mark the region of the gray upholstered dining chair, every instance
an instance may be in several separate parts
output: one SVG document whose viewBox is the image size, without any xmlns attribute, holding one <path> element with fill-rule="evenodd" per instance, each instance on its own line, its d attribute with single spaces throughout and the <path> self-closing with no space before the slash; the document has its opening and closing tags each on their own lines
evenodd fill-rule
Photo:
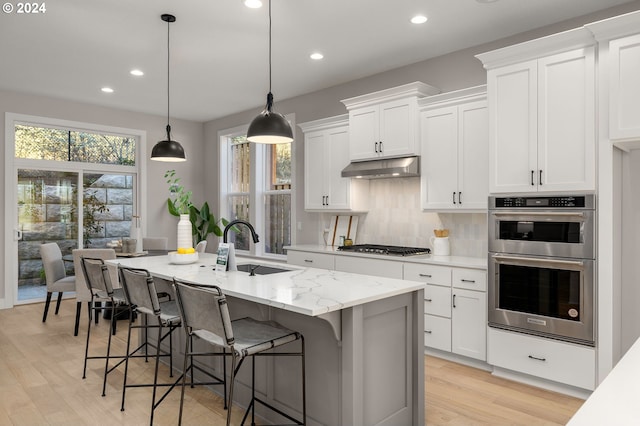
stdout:
<svg viewBox="0 0 640 426">
<path fill-rule="evenodd" d="M 74 292 L 76 276 L 67 276 L 66 273 L 64 262 L 60 248 L 57 243 L 53 243 L 40 244 L 40 253 L 44 268 L 47 293 L 42 322 L 46 322 L 49 307 L 53 291 L 58 293 L 55 314 L 58 314 L 63 292 Z"/>
<path fill-rule="evenodd" d="M 168 237 L 143 237 L 142 246 L 142 250 L 168 250 Z"/>
<path fill-rule="evenodd" d="M 85 350 L 85 354 L 82 379 L 86 378 L 87 361 L 90 359 L 105 359 L 105 364 L 103 376 L 103 381 L 102 396 L 106 395 L 106 387 L 107 375 L 124 361 L 125 356 L 111 356 L 111 348 L 112 334 L 111 330 L 115 330 L 115 324 L 119 315 L 126 311 L 117 309 L 126 305 L 126 299 L 122 288 L 118 288 L 114 289 L 112 285 L 112 274 L 115 268 L 109 268 L 104 262 L 103 258 L 92 258 L 80 256 L 78 262 L 80 266 L 81 275 L 86 286 L 91 299 L 89 303 L 90 307 L 86 341 Z M 107 310 L 111 313 L 107 347 L 105 355 L 93 356 L 89 356 L 89 346 L 92 320 L 91 313 L 95 312 L 96 318 L 102 310 Z M 120 359 L 120 362 L 109 369 L 109 363 L 110 359 Z M 85 250 L 74 250 L 74 257 L 84 251 L 101 250 L 99 249 L 89 249 Z M 109 302 L 106 306 L 97 305 L 97 301 Z M 103 255 L 107 258 L 111 258 L 108 252 L 98 253 Z M 94 252 L 85 254 L 99 254 Z"/>
<path fill-rule="evenodd" d="M 82 272 L 82 267 L 80 261 L 81 257 L 86 257 L 105 260 L 116 258 L 116 254 L 114 249 L 100 248 L 90 248 L 88 249 L 75 249 L 72 251 L 74 267 L 76 275 L 75 285 L 76 297 L 76 314 L 74 330 L 74 336 L 78 336 L 80 314 L 81 315 L 82 304 L 86 302 L 89 310 L 87 315 L 92 316 L 92 308 L 96 308 L 94 302 L 101 303 L 100 298 L 94 298 L 86 281 L 85 276 Z M 110 277 L 112 283 L 118 283 L 117 270 L 114 266 L 111 270 Z M 98 323 L 98 314 L 95 319 Z"/>
<path fill-rule="evenodd" d="M 298 425 L 306 424 L 305 357 L 304 336 L 298 332 L 288 329 L 273 321 L 259 321 L 249 317 L 238 319 L 232 321 L 225 295 L 219 287 L 193 284 L 174 279 L 174 284 L 181 318 L 186 333 L 185 346 L 185 363 L 183 371 L 187 369 L 186 362 L 191 354 L 198 354 L 193 347 L 192 337 L 197 337 L 211 344 L 222 348 L 225 353 L 229 353 L 232 359 L 228 397 L 227 420 L 226 425 L 230 425 L 232 408 L 234 381 L 244 359 L 248 357 L 252 358 L 252 398 L 248 405 L 241 423 L 243 424 L 251 412 L 251 424 L 255 424 L 255 405 L 259 403 Z M 258 398 L 255 393 L 255 356 L 301 356 L 302 372 L 302 421 L 298 420 Z M 298 340 L 301 340 L 301 350 L 297 352 L 270 352 L 269 350 Z M 183 375 L 179 420 L 180 425 L 182 421 L 186 377 Z"/>
</svg>

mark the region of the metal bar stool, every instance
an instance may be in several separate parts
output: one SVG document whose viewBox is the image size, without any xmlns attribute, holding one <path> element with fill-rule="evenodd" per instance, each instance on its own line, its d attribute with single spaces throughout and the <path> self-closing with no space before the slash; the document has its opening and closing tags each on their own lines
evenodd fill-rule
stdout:
<svg viewBox="0 0 640 426">
<path fill-rule="evenodd" d="M 244 359 L 252 356 L 252 397 L 242 420 L 243 425 L 250 412 L 253 424 L 255 424 L 255 404 L 259 403 L 298 425 L 306 424 L 305 360 L 304 341 L 302 334 L 288 329 L 273 321 L 258 321 L 249 317 L 231 321 L 226 298 L 219 287 L 196 285 L 180 281 L 174 278 L 174 283 L 180 314 L 188 336 L 194 335 L 229 352 L 232 358 L 231 372 L 228 397 L 227 426 L 230 425 L 233 397 L 234 380 Z M 279 409 L 255 396 L 255 356 L 300 356 L 302 367 L 302 420 L 298 420 Z M 265 351 L 296 341 L 301 340 L 301 350 L 297 352 L 277 352 L 265 353 Z M 179 421 L 181 425 L 184 401 L 185 379 L 183 378 Z"/>
<path fill-rule="evenodd" d="M 170 392 L 182 379 L 182 375 L 175 381 L 171 383 L 158 383 L 159 360 L 163 356 L 169 356 L 169 363 L 170 377 L 173 377 L 172 348 L 173 350 L 172 337 L 173 331 L 182 325 L 177 310 L 176 302 L 171 300 L 160 302 L 155 287 L 153 279 L 147 270 L 135 268 L 127 268 L 119 265 L 118 270 L 121 282 L 130 310 L 130 317 L 125 360 L 125 367 L 123 385 L 121 411 L 125 410 L 126 389 L 132 387 L 153 387 L 150 420 L 150 424 L 153 424 L 154 411 Z M 139 350 L 148 346 L 156 347 L 154 379 L 153 383 L 135 384 L 127 384 L 127 376 L 130 359 L 135 357 Z M 131 352 L 131 333 L 134 328 L 143 329 L 157 329 L 157 339 L 155 344 L 145 341 L 137 348 Z M 157 318 L 157 324 L 145 323 L 141 325 L 134 325 L 132 319 L 134 312 Z M 166 392 L 156 401 L 157 390 L 159 386 L 169 386 Z M 161 350 L 161 344 L 168 337 L 169 339 L 169 352 Z M 146 358 L 146 354 L 140 356 Z"/>
<path fill-rule="evenodd" d="M 106 387 L 107 375 L 123 362 L 126 356 L 111 356 L 111 343 L 117 317 L 128 311 L 119 309 L 127 304 L 123 289 L 113 289 L 108 268 L 105 264 L 103 259 L 80 256 L 80 263 L 85 282 L 91 296 L 89 316 L 83 372 L 83 379 L 86 379 L 87 360 L 92 359 L 105 359 L 105 365 L 103 377 L 102 397 L 106 395 Z M 97 316 L 101 312 L 106 310 L 111 312 L 111 321 L 108 336 L 108 341 L 106 355 L 96 356 L 89 356 L 89 344 L 91 331 L 92 317 L 92 313 Z M 109 359 L 121 359 L 117 364 L 109 369 Z M 98 301 L 103 301 L 110 302 L 104 305 L 95 303 Z"/>
</svg>

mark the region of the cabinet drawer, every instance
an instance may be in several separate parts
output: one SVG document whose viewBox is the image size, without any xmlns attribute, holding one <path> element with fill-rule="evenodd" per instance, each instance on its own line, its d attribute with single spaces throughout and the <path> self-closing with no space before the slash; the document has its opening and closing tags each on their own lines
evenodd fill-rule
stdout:
<svg viewBox="0 0 640 426">
<path fill-rule="evenodd" d="M 523 334 L 509 332 L 490 328 L 488 342 L 488 364 L 524 373 L 538 377 L 586 389 L 593 390 L 595 386 L 595 349 L 591 348 Z"/>
<path fill-rule="evenodd" d="M 402 263 L 400 262 L 383 260 L 368 258 L 337 255 L 335 259 L 335 269 L 339 271 L 390 278 L 398 279 L 402 279 L 403 273 Z"/>
<path fill-rule="evenodd" d="M 424 300 L 424 309 L 426 314 L 436 315 L 449 318 L 451 317 L 451 289 L 452 288 L 427 284 L 425 287 Z"/>
<path fill-rule="evenodd" d="M 428 284 L 432 284 L 446 286 L 451 286 L 451 268 L 442 266 L 417 264 L 411 263 L 404 263 L 404 279 L 412 281 L 424 282 Z"/>
<path fill-rule="evenodd" d="M 299 251 L 291 251 L 290 249 L 287 253 L 287 263 L 300 266 L 334 270 L 335 268 L 334 260 L 335 256 L 330 254 L 314 253 Z"/>
<path fill-rule="evenodd" d="M 454 268 L 452 282 L 453 287 L 466 289 L 480 291 L 487 291 L 487 273 L 483 270 L 459 268 Z"/>
<path fill-rule="evenodd" d="M 430 315 L 425 315 L 424 323 L 425 335 L 425 346 L 449 352 L 451 349 L 451 320 L 447 318 L 443 318 Z"/>
</svg>

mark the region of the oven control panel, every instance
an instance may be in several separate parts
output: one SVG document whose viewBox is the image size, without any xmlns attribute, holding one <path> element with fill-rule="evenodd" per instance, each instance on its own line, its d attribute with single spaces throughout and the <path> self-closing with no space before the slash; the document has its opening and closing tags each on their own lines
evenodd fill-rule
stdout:
<svg viewBox="0 0 640 426">
<path fill-rule="evenodd" d="M 550 197 L 495 197 L 495 208 L 569 208 L 586 208 L 586 196 L 552 196 Z"/>
</svg>

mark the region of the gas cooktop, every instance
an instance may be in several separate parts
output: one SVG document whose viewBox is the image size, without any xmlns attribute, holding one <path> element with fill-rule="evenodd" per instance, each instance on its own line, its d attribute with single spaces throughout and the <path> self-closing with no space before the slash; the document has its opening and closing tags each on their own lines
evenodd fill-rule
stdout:
<svg viewBox="0 0 640 426">
<path fill-rule="evenodd" d="M 337 250 L 364 253 L 379 254 L 386 255 L 405 256 L 429 254 L 431 249 L 427 248 L 405 247 L 398 246 L 366 244 L 357 244 L 359 245 L 343 246 L 339 246 Z"/>
</svg>

